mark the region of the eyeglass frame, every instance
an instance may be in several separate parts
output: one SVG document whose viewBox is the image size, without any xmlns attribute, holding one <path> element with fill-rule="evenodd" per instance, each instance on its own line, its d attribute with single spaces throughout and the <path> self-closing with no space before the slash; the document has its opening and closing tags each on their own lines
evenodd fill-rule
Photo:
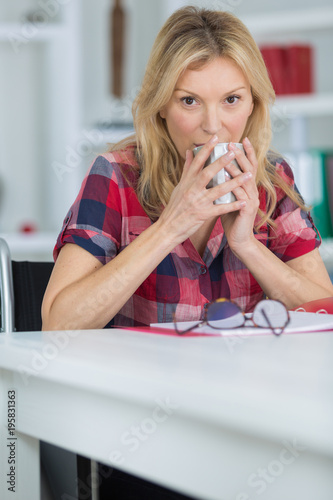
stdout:
<svg viewBox="0 0 333 500">
<path fill-rule="evenodd" d="M 232 300 L 223 298 L 219 298 L 211 302 L 204 304 L 204 319 L 191 327 L 186 329 L 183 331 L 178 330 L 177 326 L 177 322 L 175 320 L 175 314 L 173 314 L 173 321 L 175 330 L 178 335 L 182 335 L 191 331 L 199 327 L 207 325 L 211 328 L 218 330 L 226 330 L 246 327 L 245 322 L 251 320 L 255 328 L 269 328 L 275 336 L 279 336 L 282 334 L 289 323 L 291 318 L 289 312 L 287 308 L 283 302 L 277 299 L 263 299 L 257 303 L 254 309 L 255 310 L 258 305 L 267 301 L 273 301 L 278 303 L 282 305 L 286 311 L 287 317 L 287 321 L 283 327 L 273 327 L 270 322 L 264 310 L 262 312 L 269 326 L 262 326 L 258 325 L 254 322 L 253 317 L 247 318 L 245 315 L 249 313 L 244 312 L 236 302 Z M 239 310 L 239 312 L 243 315 L 244 321 L 242 325 L 227 327 L 215 327 L 209 324 L 207 317 L 207 312 L 210 306 L 218 301 L 222 301 L 231 303 L 235 305 Z M 278 332 L 276 330 L 282 330 Z"/>
</svg>

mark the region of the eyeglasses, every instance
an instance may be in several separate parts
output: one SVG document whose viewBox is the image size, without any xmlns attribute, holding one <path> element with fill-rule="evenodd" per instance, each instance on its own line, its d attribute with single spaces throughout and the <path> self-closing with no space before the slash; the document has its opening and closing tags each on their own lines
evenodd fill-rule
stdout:
<svg viewBox="0 0 333 500">
<path fill-rule="evenodd" d="M 269 299 L 260 301 L 256 306 L 251 317 L 248 317 L 235 302 L 223 298 L 219 298 L 213 302 L 206 305 L 204 311 L 204 319 L 198 323 L 188 328 L 182 330 L 179 323 L 174 320 L 174 325 L 176 332 L 180 335 L 184 334 L 197 328 L 206 325 L 218 330 L 227 329 L 231 329 L 246 326 L 246 321 L 251 321 L 255 327 L 264 328 L 269 328 L 275 335 L 279 335 L 284 331 L 290 320 L 289 313 L 284 304 L 277 300 L 271 300 Z"/>
</svg>

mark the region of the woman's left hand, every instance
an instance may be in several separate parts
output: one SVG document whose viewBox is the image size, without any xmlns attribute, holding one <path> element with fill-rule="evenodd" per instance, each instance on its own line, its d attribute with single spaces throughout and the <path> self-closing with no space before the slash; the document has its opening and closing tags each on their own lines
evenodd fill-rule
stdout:
<svg viewBox="0 0 333 500">
<path fill-rule="evenodd" d="M 232 143 L 229 145 L 229 149 L 234 151 L 239 168 L 231 163 L 226 169 L 232 178 L 250 171 L 253 177 L 241 187 L 236 188 L 233 192 L 237 200 L 245 201 L 246 205 L 238 211 L 229 213 L 221 216 L 222 225 L 230 247 L 237 255 L 239 250 L 244 249 L 244 246 L 251 243 L 254 239 L 253 230 L 255 218 L 257 214 L 259 203 L 258 188 L 257 190 L 256 180 L 258 164 L 254 149 L 247 137 L 243 142 L 244 150 L 246 154 Z"/>
</svg>

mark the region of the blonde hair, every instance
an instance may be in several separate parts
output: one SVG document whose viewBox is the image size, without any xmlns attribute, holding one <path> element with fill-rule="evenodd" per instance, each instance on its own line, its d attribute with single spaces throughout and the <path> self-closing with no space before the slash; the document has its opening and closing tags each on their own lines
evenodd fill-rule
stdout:
<svg viewBox="0 0 333 500">
<path fill-rule="evenodd" d="M 170 101 L 178 79 L 187 68 L 198 69 L 220 56 L 234 61 L 248 79 L 251 89 L 254 106 L 241 139 L 248 137 L 253 145 L 258 161 L 257 185 L 263 187 L 267 194 L 267 208 L 265 213 L 258 212 L 259 218 L 256 230 L 266 222 L 274 226 L 271 216 L 275 209 L 277 198 L 275 186 L 281 189 L 299 206 L 305 209 L 301 197 L 284 180 L 267 157 L 271 141 L 271 127 L 269 107 L 275 100 L 275 95 L 261 54 L 252 36 L 244 24 L 236 17 L 230 13 L 189 6 L 180 9 L 170 16 L 160 31 L 153 46 L 146 70 L 141 89 L 133 104 L 133 116 L 136 135 L 116 145 L 113 150 L 135 143 L 137 147 L 137 156 L 140 167 L 140 177 L 136 188 L 139 200 L 148 215 L 153 219 L 159 216 L 163 207 L 167 204 L 174 188 L 180 180 L 183 164 L 167 130 L 165 122 L 160 116 L 159 111 Z"/>
</svg>

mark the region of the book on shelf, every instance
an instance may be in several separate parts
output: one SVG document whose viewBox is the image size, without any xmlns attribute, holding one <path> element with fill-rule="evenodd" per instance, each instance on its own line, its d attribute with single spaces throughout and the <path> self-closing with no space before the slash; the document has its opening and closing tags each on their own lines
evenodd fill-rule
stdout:
<svg viewBox="0 0 333 500">
<path fill-rule="evenodd" d="M 287 50 L 287 65 L 289 73 L 288 83 L 290 84 L 290 94 L 305 93 L 313 93 L 314 89 L 313 78 L 313 50 L 311 46 L 307 45 L 299 45 L 296 44 L 288 46 Z"/>
<path fill-rule="evenodd" d="M 287 46 L 279 45 L 264 45 L 260 47 L 261 52 L 267 68 L 274 90 L 277 95 L 313 93 L 314 89 L 313 62 L 313 49 L 311 45 L 305 44 L 291 44 Z"/>
<path fill-rule="evenodd" d="M 265 46 L 261 48 L 261 52 L 266 65 L 269 76 L 275 92 L 278 95 L 288 94 L 287 80 L 285 74 L 285 51 L 283 47 L 279 46 Z"/>
<path fill-rule="evenodd" d="M 333 151 L 332 151 L 328 153 L 327 154 L 325 162 L 326 188 L 328 196 L 328 205 L 329 207 L 332 224 L 333 226 Z"/>
<path fill-rule="evenodd" d="M 312 207 L 311 214 L 314 222 L 323 238 L 328 238 L 333 236 L 332 225 L 332 215 L 330 208 L 330 199 L 333 193 L 330 193 L 327 182 L 327 167 L 328 153 L 319 150 L 312 153 L 315 161 L 314 168 L 314 175 L 318 175 L 322 186 L 322 195 L 320 200 Z"/>
<path fill-rule="evenodd" d="M 309 151 L 295 154 L 286 154 L 285 156 L 293 170 L 295 179 L 296 185 L 302 196 L 306 205 L 310 208 L 311 215 L 316 226 L 322 238 L 333 238 L 333 151 L 313 149 Z"/>
</svg>

